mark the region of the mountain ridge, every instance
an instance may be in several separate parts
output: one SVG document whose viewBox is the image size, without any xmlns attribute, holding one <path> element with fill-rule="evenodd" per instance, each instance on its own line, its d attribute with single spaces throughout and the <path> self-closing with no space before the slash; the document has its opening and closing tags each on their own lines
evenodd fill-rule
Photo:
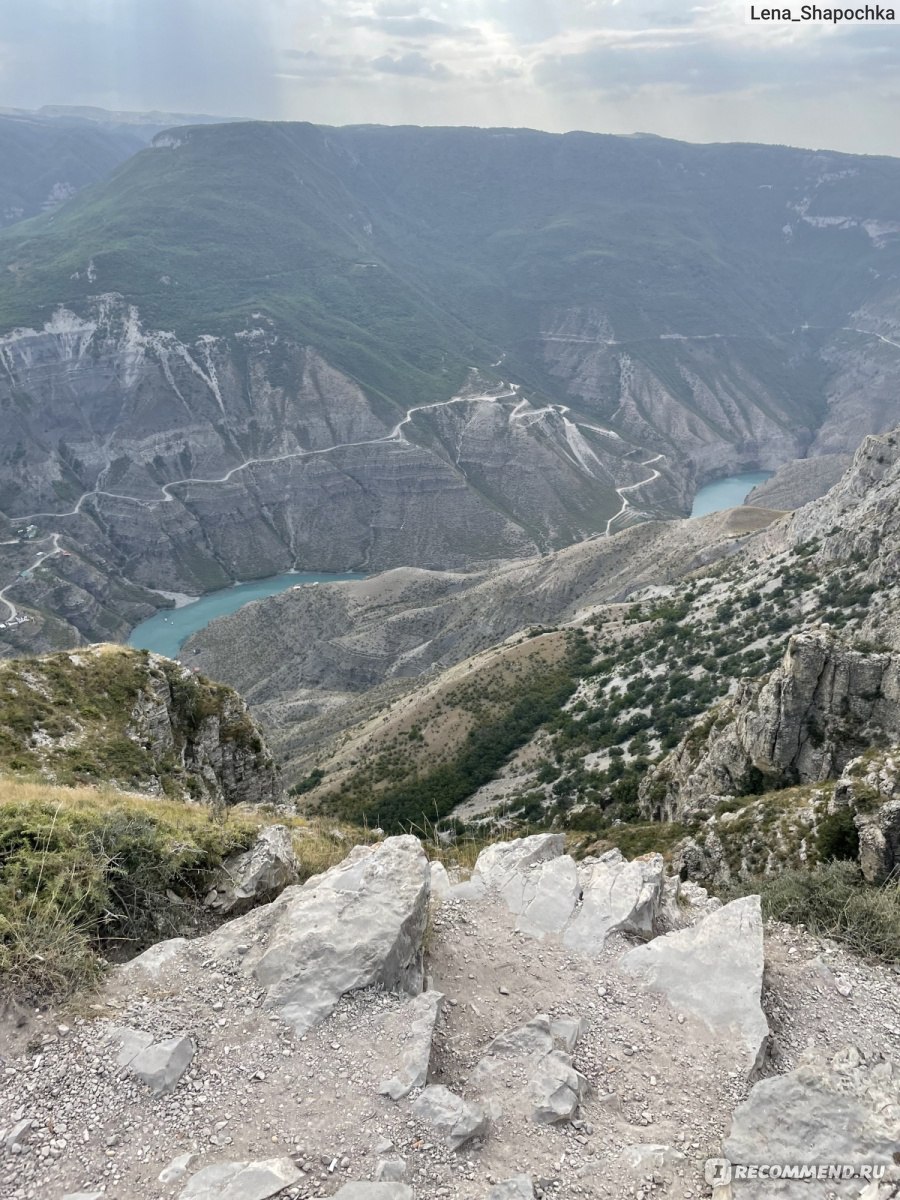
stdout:
<svg viewBox="0 0 900 1200">
<path fill-rule="evenodd" d="M 292 569 L 446 568 L 549 550 L 648 517 L 685 513 L 695 486 L 729 471 L 777 467 L 788 459 L 852 451 L 862 432 L 892 425 L 900 362 L 900 228 L 889 215 L 900 196 L 900 162 L 755 146 L 703 146 L 601 135 L 239 122 L 174 129 L 56 213 L 0 234 L 2 356 L 1 404 L 10 417 L 9 448 L 0 458 L 0 508 L 11 524 L 37 513 L 42 557 L 29 587 L 16 577 L 36 559 L 5 549 L 0 590 L 36 617 L 10 644 L 47 649 L 53 636 L 75 642 L 129 626 L 106 605 L 111 575 L 124 575 L 145 612 L 160 601 L 149 587 L 192 593 Z"/>
</svg>

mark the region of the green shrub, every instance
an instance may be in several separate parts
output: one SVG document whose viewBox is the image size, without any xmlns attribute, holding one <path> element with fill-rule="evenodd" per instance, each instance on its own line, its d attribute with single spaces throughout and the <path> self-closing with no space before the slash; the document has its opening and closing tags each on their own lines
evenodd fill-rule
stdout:
<svg viewBox="0 0 900 1200">
<path fill-rule="evenodd" d="M 841 808 L 825 817 L 819 824 L 816 839 L 816 847 L 819 860 L 825 862 L 839 860 L 855 861 L 858 857 L 859 849 L 859 834 L 850 808 Z"/>
<path fill-rule="evenodd" d="M 812 870 L 798 869 L 786 871 L 774 878 L 764 878 L 742 884 L 732 895 L 761 894 L 765 918 L 792 924 L 802 924 L 814 935 L 843 942 L 855 951 L 891 962 L 900 962 L 900 883 L 895 878 L 880 886 L 868 885 L 857 866 L 851 862 L 835 861 L 819 865 Z"/>
</svg>

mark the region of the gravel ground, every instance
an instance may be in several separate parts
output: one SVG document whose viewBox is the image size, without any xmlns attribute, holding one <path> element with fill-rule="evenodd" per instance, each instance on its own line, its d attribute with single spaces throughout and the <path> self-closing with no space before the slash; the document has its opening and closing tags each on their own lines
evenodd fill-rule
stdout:
<svg viewBox="0 0 900 1200">
<path fill-rule="evenodd" d="M 394 1072 L 404 1029 L 403 998 L 374 990 L 347 996 L 324 1024 L 301 1039 L 262 1006 L 263 994 L 230 963 L 207 960 L 199 967 L 165 966 L 155 979 L 129 969 L 116 971 L 102 994 L 82 1010 L 8 1016 L 2 1042 L 1 1140 L 22 1119 L 34 1122 L 15 1152 L 0 1149 L 0 1196 L 9 1200 L 59 1200 L 66 1192 L 101 1191 L 112 1200 L 174 1200 L 184 1180 L 161 1183 L 158 1175 L 178 1154 L 196 1154 L 189 1171 L 221 1161 L 292 1156 L 304 1173 L 286 1197 L 332 1196 L 347 1179 L 373 1179 L 379 1159 L 401 1157 L 418 1199 L 481 1200 L 494 1182 L 522 1172 L 532 1175 L 538 1195 L 563 1198 L 666 1197 L 689 1200 L 712 1195 L 703 1178 L 703 1160 L 717 1155 L 733 1110 L 750 1086 L 731 1049 L 658 996 L 645 993 L 615 966 L 630 940 L 615 934 L 597 958 L 572 953 L 552 937 L 539 942 L 513 930 L 513 917 L 490 899 L 449 899 L 433 911 L 426 964 L 432 986 L 447 997 L 433 1036 L 432 1079 L 471 1099 L 483 1099 L 470 1077 L 491 1038 L 540 1014 L 580 1017 L 587 1024 L 573 1058 L 592 1088 L 575 1122 L 544 1127 L 531 1120 L 524 1075 L 515 1066 L 499 1078 L 500 1103 L 486 1139 L 452 1153 L 412 1113 L 413 1095 L 396 1103 L 378 1093 L 378 1084 Z M 796 929 L 776 925 L 768 930 L 765 1004 L 774 1036 L 767 1072 L 789 1071 L 809 1046 L 830 1052 L 851 1041 L 866 1054 L 881 1050 L 900 1060 L 900 977 L 889 968 L 857 959 Z M 154 1099 L 117 1060 L 116 1027 L 124 1024 L 164 1038 L 187 1033 L 198 1051 L 175 1091 Z M 671 1148 L 653 1155 L 628 1149 L 649 1144 Z"/>
</svg>

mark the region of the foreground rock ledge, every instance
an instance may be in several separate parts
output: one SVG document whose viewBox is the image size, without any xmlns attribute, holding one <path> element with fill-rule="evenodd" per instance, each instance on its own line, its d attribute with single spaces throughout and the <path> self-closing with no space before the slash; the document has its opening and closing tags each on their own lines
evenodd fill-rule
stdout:
<svg viewBox="0 0 900 1200">
<path fill-rule="evenodd" d="M 277 899 L 194 941 L 173 940 L 165 951 L 156 946 L 146 955 L 146 970 L 158 974 L 160 961 L 177 966 L 186 957 L 198 963 L 210 959 L 234 960 L 266 990 L 266 1006 L 275 1010 L 301 1036 L 331 1013 L 344 993 L 375 986 L 417 994 L 422 990 L 422 949 L 428 911 L 430 876 L 426 855 L 415 836 L 392 837 L 374 846 L 357 846 L 341 864 L 301 885 L 288 888 Z M 130 963 L 129 970 L 142 970 L 144 955 Z"/>
<path fill-rule="evenodd" d="M 553 934 L 561 934 L 566 945 L 580 953 L 597 954 L 602 950 L 607 937 L 618 930 L 650 938 L 656 931 L 663 899 L 664 867 L 662 856 L 654 853 L 628 862 L 617 848 L 579 863 L 565 853 L 565 839 L 561 834 L 536 834 L 518 840 L 491 845 L 480 853 L 470 881 L 452 890 L 460 898 L 480 897 L 493 890 L 516 917 L 516 929 L 538 939 Z"/>
<path fill-rule="evenodd" d="M 807 1200 L 820 1194 L 815 1188 L 824 1187 L 830 1195 L 853 1198 L 868 1194 L 880 1199 L 898 1194 L 892 1188 L 900 1178 L 896 1157 L 900 1127 L 900 1071 L 890 1059 L 875 1057 L 865 1058 L 856 1047 L 849 1044 L 828 1060 L 813 1050 L 795 1071 L 758 1082 L 735 1112 L 729 1137 L 724 1141 L 724 1156 L 730 1163 L 823 1163 L 879 1166 L 884 1172 L 884 1188 L 866 1194 L 859 1179 L 818 1184 L 800 1180 L 748 1180 L 733 1183 L 733 1200 Z M 729 1192 L 722 1190 L 722 1200 L 729 1198 Z"/>
</svg>

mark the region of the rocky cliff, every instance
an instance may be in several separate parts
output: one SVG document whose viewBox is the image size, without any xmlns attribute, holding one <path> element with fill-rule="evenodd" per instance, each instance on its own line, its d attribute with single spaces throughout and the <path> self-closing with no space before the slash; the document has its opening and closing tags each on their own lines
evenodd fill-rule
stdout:
<svg viewBox="0 0 900 1200">
<path fill-rule="evenodd" d="M 867 578 L 883 587 L 893 587 L 900 576 L 900 553 L 897 549 L 897 535 L 900 528 L 900 431 L 894 430 L 878 436 L 866 437 L 858 448 L 846 473 L 821 500 L 807 505 L 793 516 L 786 528 L 787 537 L 795 542 L 816 542 L 816 559 L 824 564 L 853 561 L 865 565 Z"/>
<path fill-rule="evenodd" d="M 868 753 L 849 764 L 835 787 L 834 807 L 852 812 L 859 839 L 859 861 L 863 874 L 868 881 L 876 883 L 895 878 L 900 868 L 900 756 L 894 751 Z"/>
<path fill-rule="evenodd" d="M 792 636 L 781 664 L 762 682 L 740 681 L 734 695 L 694 726 L 676 749 L 648 774 L 641 787 L 642 807 L 652 819 L 682 820 L 693 816 L 716 798 L 779 789 L 792 784 L 818 782 L 834 778 L 867 747 L 900 741 L 900 658 L 890 653 L 874 654 L 852 649 L 825 632 L 808 632 Z"/>
<path fill-rule="evenodd" d="M 91 783 L 221 806 L 274 803 L 281 795 L 278 774 L 261 732 L 241 698 L 226 686 L 216 684 L 165 658 L 108 644 L 77 651 L 27 659 L 10 660 L 0 667 L 0 764 L 6 772 L 36 775 L 49 782 L 68 784 Z"/>
<path fill-rule="evenodd" d="M 174 131 L 129 162 L 96 197 L 77 196 L 47 223 L 0 236 L 0 263 L 16 282 L 0 303 L 0 403 L 7 415 L 6 451 L 0 455 L 1 593 L 36 618 L 10 642 L 17 649 L 117 634 L 136 618 L 124 595 L 108 606 L 88 567 L 145 588 L 195 592 L 287 569 L 453 568 L 498 557 L 523 557 L 624 527 L 637 516 L 684 513 L 696 484 L 733 470 L 852 450 L 861 433 L 890 427 L 897 379 L 897 229 L 883 215 L 900 183 L 891 164 L 770 147 L 693 147 L 671 142 L 487 130 L 347 129 L 238 123 Z M 258 237 L 246 238 L 246 212 L 270 214 Z M 213 235 L 196 217 L 214 204 L 222 216 Z M 37 543 L 23 554 L 15 532 L 31 523 Z M 635 236 L 646 224 L 658 230 L 658 240 Z"/>
<path fill-rule="evenodd" d="M 9 450 L 0 467 L 0 503 L 8 533 L 0 550 L 8 572 L 3 593 L 38 620 L 55 617 L 89 638 L 125 628 L 154 598 L 148 589 L 196 592 L 297 567 L 324 571 L 409 565 L 451 567 L 500 555 L 512 557 L 571 542 L 627 519 L 639 504 L 672 508 L 682 502 L 684 471 L 599 428 L 587 428 L 564 407 L 529 400 L 517 387 L 470 378 L 454 396 L 405 408 L 369 393 L 311 349 L 295 344 L 264 322 L 226 338 L 201 337 L 191 344 L 143 326 L 137 310 L 109 296 L 95 303 L 87 319 L 61 309 L 42 329 L 20 329 L 0 342 L 6 372 L 0 390 L 10 411 Z M 104 585 L 93 576 L 105 579 L 124 571 L 130 584 Z M 16 639 L 41 637 L 42 625 L 16 631 Z M 631 509 L 615 489 L 628 485 Z M 31 525 L 27 540 L 15 535 Z"/>
</svg>

